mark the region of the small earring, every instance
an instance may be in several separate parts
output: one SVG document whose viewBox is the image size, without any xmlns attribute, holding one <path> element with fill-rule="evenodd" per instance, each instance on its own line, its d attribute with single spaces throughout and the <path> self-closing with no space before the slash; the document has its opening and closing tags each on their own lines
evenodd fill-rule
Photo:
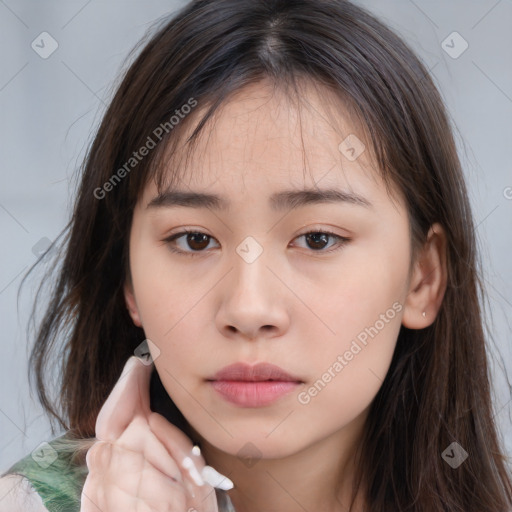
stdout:
<svg viewBox="0 0 512 512">
<path fill-rule="evenodd" d="M 423 310 L 422 315 L 425 319 L 426 315 L 426 312 L 424 311 Z"/>
</svg>

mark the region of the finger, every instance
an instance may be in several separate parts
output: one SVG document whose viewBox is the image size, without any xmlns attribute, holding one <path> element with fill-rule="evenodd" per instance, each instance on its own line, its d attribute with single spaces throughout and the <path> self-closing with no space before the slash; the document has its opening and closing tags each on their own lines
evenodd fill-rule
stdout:
<svg viewBox="0 0 512 512">
<path fill-rule="evenodd" d="M 89 471 L 93 470 L 97 473 L 104 470 L 108 467 L 111 457 L 112 444 L 108 442 L 98 441 L 93 446 L 89 448 L 86 454 L 86 464 Z"/>
<path fill-rule="evenodd" d="M 192 453 L 193 443 L 184 432 L 171 423 L 160 414 L 153 412 L 149 415 L 148 421 L 149 427 L 170 454 L 178 463 L 182 467 L 184 459 L 188 457 L 192 459 Z M 204 459 L 200 456 L 193 455 L 193 460 L 199 464 L 201 469 L 204 465 Z"/>
<path fill-rule="evenodd" d="M 152 413 L 149 417 L 148 422 L 151 430 L 164 448 L 177 463 L 181 471 L 188 493 L 191 498 L 195 496 L 199 493 L 199 488 L 204 487 L 205 483 L 200 473 L 205 464 L 203 458 L 192 453 L 193 444 L 189 438 L 179 429 L 168 421 L 158 413 Z M 204 490 L 199 494 L 204 495 Z"/>
<path fill-rule="evenodd" d="M 153 412 L 149 417 L 148 422 L 151 429 L 176 461 L 182 470 L 182 474 L 190 477 L 197 487 L 201 487 L 206 484 L 211 489 L 210 484 L 221 489 L 226 490 L 232 489 L 234 486 L 233 482 L 226 476 L 221 474 L 210 466 L 206 466 L 203 457 L 192 452 L 193 445 L 190 439 L 180 430 L 169 422 L 161 415 Z"/>
<path fill-rule="evenodd" d="M 88 469 L 88 473 L 81 492 L 81 501 L 80 512 L 104 512 L 105 509 L 103 500 L 100 494 L 100 482 L 102 482 L 107 471 L 111 457 L 112 444 L 98 441 L 87 451 L 86 458 L 86 464 Z"/>
<path fill-rule="evenodd" d="M 87 459 L 89 472 L 82 491 L 81 501 L 82 505 L 81 512 L 102 512 L 118 510 L 133 510 L 142 508 L 154 511 L 163 510 L 185 510 L 186 498 L 186 492 L 182 484 L 178 483 L 162 473 L 144 458 L 141 454 L 110 443 L 100 442 L 91 451 L 92 455 Z"/>
<path fill-rule="evenodd" d="M 145 418 L 136 417 L 128 426 L 115 443 L 117 445 L 135 452 L 141 453 L 145 460 L 146 460 L 162 473 L 179 481 L 183 482 L 181 471 L 176 462 L 165 447 L 151 430 Z"/>
<path fill-rule="evenodd" d="M 94 489 L 93 476 L 90 474 L 88 474 L 81 492 L 80 500 L 80 512 L 104 512 L 104 510 L 99 502 L 99 497 Z"/>
<path fill-rule="evenodd" d="M 162 416 L 157 413 L 152 413 L 148 421 L 151 429 L 173 458 L 177 461 L 184 479 L 184 483 L 189 499 L 189 503 L 192 509 L 213 511 L 217 509 L 217 501 L 214 488 L 205 481 L 202 476 L 202 472 L 205 467 L 205 462 L 202 456 L 192 451 L 193 445 L 189 438 L 180 430 L 175 426 L 170 423 Z M 222 475 L 218 475 L 221 480 L 231 481 Z M 211 467 L 210 469 L 216 473 Z"/>
<path fill-rule="evenodd" d="M 145 365 L 136 356 L 131 356 L 126 363 L 122 373 L 107 399 L 103 405 L 97 417 L 95 429 L 96 437 L 100 440 L 113 442 L 119 437 L 133 418 L 138 415 L 148 417 L 151 412 L 150 408 L 149 385 L 153 364 Z"/>
<path fill-rule="evenodd" d="M 151 510 L 159 511 L 168 510 L 179 512 L 187 510 L 186 506 L 187 500 L 187 494 L 183 484 L 175 481 L 163 474 L 155 468 L 145 459 L 138 484 L 136 495 L 137 501 L 145 504 Z M 113 494 L 111 502 L 111 507 L 106 510 L 119 510 L 117 502 Z"/>
</svg>

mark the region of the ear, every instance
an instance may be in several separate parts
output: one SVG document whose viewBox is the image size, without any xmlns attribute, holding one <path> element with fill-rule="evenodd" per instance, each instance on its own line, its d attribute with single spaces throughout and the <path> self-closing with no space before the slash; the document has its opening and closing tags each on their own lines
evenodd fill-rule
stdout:
<svg viewBox="0 0 512 512">
<path fill-rule="evenodd" d="M 142 324 L 135 299 L 133 288 L 133 286 L 130 279 L 126 279 L 124 286 L 124 295 L 127 308 L 132 319 L 135 325 L 142 328 Z"/>
<path fill-rule="evenodd" d="M 430 227 L 425 244 L 415 262 L 411 275 L 409 288 L 402 319 L 402 324 L 406 327 L 412 329 L 421 329 L 431 325 L 434 321 L 441 306 L 446 289 L 447 281 L 446 248 L 446 235 L 443 228 L 438 222 Z"/>
</svg>

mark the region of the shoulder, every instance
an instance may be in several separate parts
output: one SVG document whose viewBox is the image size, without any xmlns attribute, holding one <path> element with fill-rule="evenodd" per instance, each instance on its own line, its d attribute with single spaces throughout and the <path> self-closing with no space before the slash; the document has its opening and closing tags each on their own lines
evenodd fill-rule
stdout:
<svg viewBox="0 0 512 512">
<path fill-rule="evenodd" d="M 48 509 L 45 507 L 41 498 L 31 485 L 29 480 L 20 475 L 8 475 L 0 478 L 0 512 L 48 512 Z"/>
<path fill-rule="evenodd" d="M 3 488 L 0 492 L 0 512 L 24 511 L 51 512 L 64 510 L 68 512 L 79 512 L 81 493 L 88 471 L 85 459 L 86 449 L 94 443 L 94 439 L 74 439 L 68 433 L 47 442 L 42 443 L 32 452 L 17 462 L 3 474 L 1 479 Z M 10 496 L 17 508 L 9 507 L 3 503 L 2 495 Z M 27 500 L 32 500 L 29 507 Z"/>
</svg>

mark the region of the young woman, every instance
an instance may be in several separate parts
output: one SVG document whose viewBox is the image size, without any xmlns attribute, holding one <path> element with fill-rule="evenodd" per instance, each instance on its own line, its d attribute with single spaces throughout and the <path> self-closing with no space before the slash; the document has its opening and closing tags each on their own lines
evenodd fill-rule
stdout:
<svg viewBox="0 0 512 512">
<path fill-rule="evenodd" d="M 479 298 L 482 292 L 472 216 L 458 156 L 443 103 L 425 67 L 399 37 L 364 10 L 344 0 L 196 0 L 161 25 L 127 71 L 107 111 L 84 164 L 83 175 L 50 304 L 38 332 L 31 359 L 38 381 L 41 402 L 67 432 L 18 462 L 4 476 L 0 510 L 161 511 L 406 511 L 494 512 L 512 510 L 512 482 L 493 420 L 485 340 Z M 56 402 L 47 394 L 46 370 L 60 356 L 63 366 L 61 394 Z"/>
</svg>

